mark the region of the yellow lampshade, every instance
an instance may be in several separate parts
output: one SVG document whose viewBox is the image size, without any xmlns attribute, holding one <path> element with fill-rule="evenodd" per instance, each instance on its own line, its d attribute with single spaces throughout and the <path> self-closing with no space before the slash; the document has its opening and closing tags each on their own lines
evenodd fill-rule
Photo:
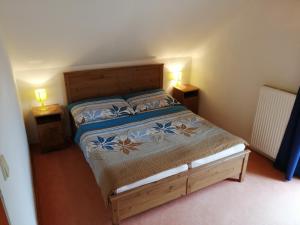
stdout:
<svg viewBox="0 0 300 225">
<path fill-rule="evenodd" d="M 174 80 L 177 82 L 175 83 L 180 83 L 182 80 L 182 72 L 180 71 L 175 71 L 173 72 Z"/>
<path fill-rule="evenodd" d="M 44 102 L 47 98 L 47 93 L 46 89 L 42 88 L 41 89 L 37 89 L 35 90 L 35 94 L 36 100 L 42 104 L 43 107 L 44 103 Z"/>
<path fill-rule="evenodd" d="M 168 69 L 172 76 L 172 82 L 173 86 L 178 85 L 180 85 L 182 80 L 182 76 L 183 64 L 177 63 L 175 64 L 171 64 L 167 66 Z"/>
</svg>

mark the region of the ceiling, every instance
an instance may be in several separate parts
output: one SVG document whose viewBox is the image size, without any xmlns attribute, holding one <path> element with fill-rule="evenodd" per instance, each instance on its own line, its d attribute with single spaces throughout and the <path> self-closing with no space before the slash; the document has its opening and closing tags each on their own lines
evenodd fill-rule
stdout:
<svg viewBox="0 0 300 225">
<path fill-rule="evenodd" d="M 215 31 L 228 22 L 233 14 L 238 13 L 241 6 L 247 0 L 220 0 L 216 1 L 206 0 L 118 0 L 42 0 L 28 0 L 24 1 L 10 0 L 0 0 L 0 34 L 11 60 L 14 71 L 23 71 L 37 69 L 56 68 L 61 67 L 97 64 L 153 58 L 174 57 L 188 56 L 194 48 L 200 45 Z"/>
</svg>

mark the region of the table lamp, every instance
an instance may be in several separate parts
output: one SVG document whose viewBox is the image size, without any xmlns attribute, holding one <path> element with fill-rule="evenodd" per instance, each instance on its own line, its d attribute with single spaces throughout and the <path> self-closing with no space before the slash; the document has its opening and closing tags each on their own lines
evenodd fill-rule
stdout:
<svg viewBox="0 0 300 225">
<path fill-rule="evenodd" d="M 37 101 L 41 103 L 40 110 L 46 110 L 47 108 L 44 103 L 47 98 L 47 93 L 46 89 L 42 88 L 38 89 L 36 89 L 35 92 L 35 96 Z"/>
<path fill-rule="evenodd" d="M 173 74 L 175 82 L 175 85 L 180 85 L 182 80 L 182 71 L 174 71 Z"/>
</svg>

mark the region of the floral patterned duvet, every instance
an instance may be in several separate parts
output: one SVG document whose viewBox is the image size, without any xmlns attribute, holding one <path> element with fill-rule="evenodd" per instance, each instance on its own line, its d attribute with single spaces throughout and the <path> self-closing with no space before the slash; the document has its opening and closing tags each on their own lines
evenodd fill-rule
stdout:
<svg viewBox="0 0 300 225">
<path fill-rule="evenodd" d="M 86 125 L 79 128 L 76 135 L 76 141 L 80 146 L 91 168 L 100 187 L 105 200 L 118 188 L 163 171 L 169 169 L 182 165 L 218 152 L 237 144 L 245 143 L 243 140 L 219 128 L 180 105 L 171 107 L 108 121 Z"/>
</svg>

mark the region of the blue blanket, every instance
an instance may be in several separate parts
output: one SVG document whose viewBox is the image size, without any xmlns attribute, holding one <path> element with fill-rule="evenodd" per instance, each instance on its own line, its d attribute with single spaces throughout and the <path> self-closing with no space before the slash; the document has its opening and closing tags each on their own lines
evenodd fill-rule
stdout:
<svg viewBox="0 0 300 225">
<path fill-rule="evenodd" d="M 133 122 L 141 121 L 146 119 L 153 118 L 164 115 L 166 115 L 182 111 L 187 110 L 185 106 L 179 105 L 174 105 L 176 106 L 161 109 L 161 110 L 150 111 L 148 112 L 138 114 L 131 116 L 118 118 L 111 120 L 100 122 L 93 123 L 82 125 L 78 128 L 75 137 L 75 142 L 80 145 L 80 137 L 85 133 L 89 131 L 103 129 L 111 127 L 118 126 L 125 124 L 127 124 Z"/>
</svg>

